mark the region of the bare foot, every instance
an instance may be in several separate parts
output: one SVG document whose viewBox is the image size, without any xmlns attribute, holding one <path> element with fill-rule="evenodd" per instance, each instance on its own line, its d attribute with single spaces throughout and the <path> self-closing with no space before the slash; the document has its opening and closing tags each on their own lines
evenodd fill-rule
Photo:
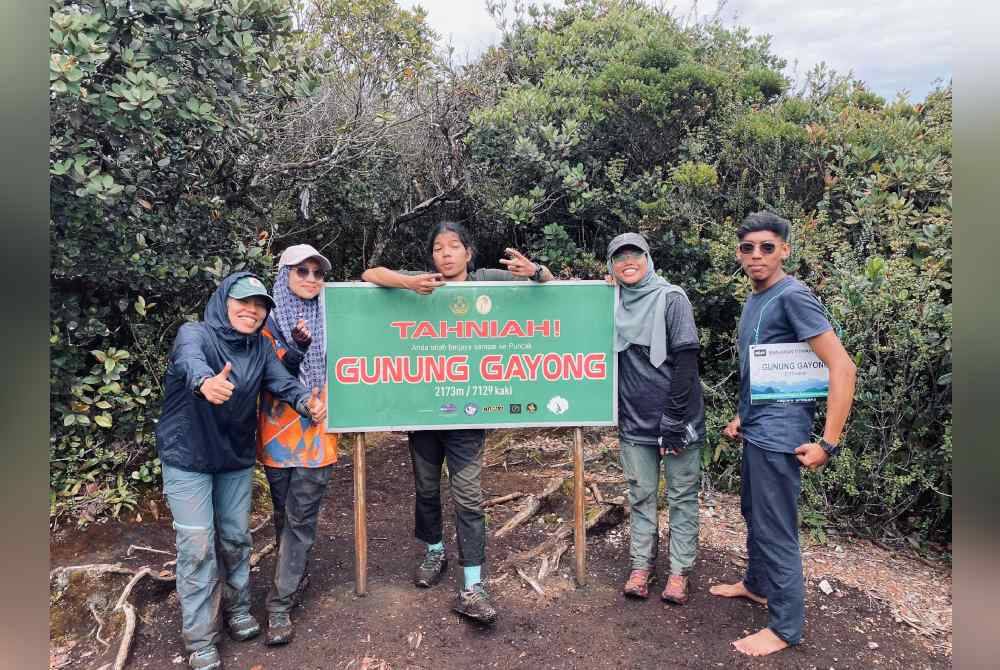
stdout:
<svg viewBox="0 0 1000 670">
<path fill-rule="evenodd" d="M 764 628 L 759 631 L 743 638 L 732 643 L 737 650 L 746 655 L 753 656 L 765 656 L 779 651 L 788 647 L 788 643 L 780 638 L 770 628 Z"/>
<path fill-rule="evenodd" d="M 709 590 L 711 594 L 723 597 L 740 597 L 748 599 L 756 603 L 767 606 L 767 599 L 752 592 L 747 589 L 742 581 L 733 584 L 723 584 L 711 586 Z"/>
</svg>

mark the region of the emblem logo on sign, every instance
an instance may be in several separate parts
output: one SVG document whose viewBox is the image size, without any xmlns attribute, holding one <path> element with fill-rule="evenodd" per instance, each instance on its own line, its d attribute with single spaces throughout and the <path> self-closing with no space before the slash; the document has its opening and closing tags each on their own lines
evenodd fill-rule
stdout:
<svg viewBox="0 0 1000 670">
<path fill-rule="evenodd" d="M 459 295 L 450 303 L 449 308 L 454 315 L 459 316 L 463 316 L 468 312 L 469 306 L 467 301 L 463 296 Z"/>
<path fill-rule="evenodd" d="M 560 396 L 555 396 L 550 399 L 546 406 L 549 411 L 554 414 L 559 415 L 565 412 L 569 409 L 569 401 Z"/>
<path fill-rule="evenodd" d="M 489 296 L 485 295 L 480 295 L 476 300 L 475 306 L 478 313 L 482 315 L 488 314 L 492 308 L 492 302 Z"/>
<path fill-rule="evenodd" d="M 526 409 L 528 413 L 533 413 L 537 412 L 538 407 L 536 403 L 532 402 L 530 402 L 526 405 Z"/>
<path fill-rule="evenodd" d="M 472 416 L 476 414 L 478 409 L 476 405 L 472 403 L 465 404 L 464 411 L 467 416 Z"/>
<path fill-rule="evenodd" d="M 485 413 L 497 413 L 502 412 L 503 406 L 498 404 L 485 406 L 481 409 Z"/>
<path fill-rule="evenodd" d="M 455 404 L 449 403 L 445 403 L 440 408 L 441 413 L 453 413 L 458 410 Z"/>
<path fill-rule="evenodd" d="M 521 412 L 521 405 L 519 404 L 510 404 L 509 409 L 511 414 L 520 414 Z"/>
</svg>

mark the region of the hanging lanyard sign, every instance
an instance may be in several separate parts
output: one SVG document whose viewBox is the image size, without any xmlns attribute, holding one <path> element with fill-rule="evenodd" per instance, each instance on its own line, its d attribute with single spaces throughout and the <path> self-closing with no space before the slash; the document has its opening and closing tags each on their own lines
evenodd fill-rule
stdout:
<svg viewBox="0 0 1000 670">
<path fill-rule="evenodd" d="M 829 369 L 806 342 L 797 343 L 763 344 L 749 345 L 749 356 L 751 403 L 808 401 L 827 397 L 829 388 Z"/>
</svg>

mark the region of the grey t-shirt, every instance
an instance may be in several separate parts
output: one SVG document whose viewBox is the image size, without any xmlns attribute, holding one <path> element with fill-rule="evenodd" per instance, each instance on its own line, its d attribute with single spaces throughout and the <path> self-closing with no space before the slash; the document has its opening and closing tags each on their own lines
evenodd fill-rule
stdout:
<svg viewBox="0 0 1000 670">
<path fill-rule="evenodd" d="M 810 441 L 811 430 L 816 408 L 815 401 L 795 402 L 773 402 L 751 405 L 750 400 L 749 365 L 748 358 L 749 345 L 802 342 L 833 329 L 822 306 L 810 289 L 794 277 L 788 276 L 763 292 L 751 294 L 743 308 L 738 331 L 738 346 L 740 365 L 739 413 L 744 440 L 766 450 L 789 453 L 802 444 Z"/>
<path fill-rule="evenodd" d="M 671 389 L 674 354 L 681 350 L 699 348 L 699 340 L 690 302 L 683 292 L 669 292 L 666 297 L 664 313 L 667 337 L 667 358 L 657 369 L 650 364 L 648 347 L 633 344 L 618 354 L 619 435 L 621 439 L 635 444 L 656 445 L 660 432 L 660 423 Z M 700 383 L 696 381 L 689 393 L 685 421 L 692 424 L 697 436 L 693 442 L 703 440 L 705 432 L 704 402 Z"/>
</svg>

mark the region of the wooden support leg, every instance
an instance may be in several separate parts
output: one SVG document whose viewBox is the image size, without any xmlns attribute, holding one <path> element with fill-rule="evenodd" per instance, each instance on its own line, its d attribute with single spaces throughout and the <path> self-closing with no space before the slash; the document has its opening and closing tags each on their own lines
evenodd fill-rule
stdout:
<svg viewBox="0 0 1000 670">
<path fill-rule="evenodd" d="M 365 433 L 357 433 L 353 455 L 354 477 L 355 568 L 355 591 L 358 596 L 365 596 L 367 592 L 367 538 L 366 515 L 366 488 Z"/>
<path fill-rule="evenodd" d="M 582 428 L 575 428 L 573 452 L 574 472 L 574 501 L 576 580 L 578 586 L 585 586 L 587 582 L 586 573 L 586 539 L 584 489 L 583 437 Z"/>
</svg>

